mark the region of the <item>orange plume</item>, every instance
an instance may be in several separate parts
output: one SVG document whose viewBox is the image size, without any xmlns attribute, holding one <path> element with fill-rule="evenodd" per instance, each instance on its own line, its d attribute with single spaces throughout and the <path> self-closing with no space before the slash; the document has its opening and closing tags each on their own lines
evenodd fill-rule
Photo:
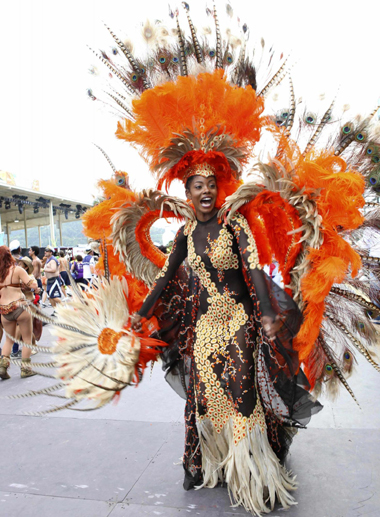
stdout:
<svg viewBox="0 0 380 517">
<path fill-rule="evenodd" d="M 220 127 L 219 133 L 225 133 L 233 136 L 235 147 L 243 147 L 247 149 L 247 157 L 255 143 L 259 140 L 262 126 L 267 122 L 265 117 L 261 117 L 264 107 L 264 98 L 256 96 L 256 92 L 249 86 L 242 88 L 230 85 L 222 70 L 217 70 L 213 73 L 204 73 L 197 76 L 178 77 L 176 81 L 164 83 L 144 92 L 138 100 L 133 101 L 133 113 L 136 121 L 125 120 L 117 126 L 116 137 L 139 146 L 143 155 L 150 163 L 152 169 L 160 163 L 160 152 L 165 148 L 169 147 L 174 136 L 188 130 L 201 135 Z"/>
</svg>

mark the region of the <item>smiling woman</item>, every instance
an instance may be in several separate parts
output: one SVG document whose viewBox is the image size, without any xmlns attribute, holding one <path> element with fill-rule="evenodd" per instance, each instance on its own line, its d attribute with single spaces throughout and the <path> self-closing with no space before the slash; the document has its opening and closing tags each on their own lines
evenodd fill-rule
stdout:
<svg viewBox="0 0 380 517">
<path fill-rule="evenodd" d="M 262 38 L 254 54 L 249 48 L 250 27 L 227 6 L 226 17 L 235 28 L 223 30 L 217 7 L 206 8 L 207 22 L 204 34 L 194 26 L 189 5 L 183 1 L 184 12 L 171 11 L 167 27 L 158 19 L 141 25 L 147 55 L 107 27 L 111 49 L 95 52 L 98 65 L 103 64 L 112 89 L 105 103 L 118 113 L 117 138 L 133 145 L 147 161 L 154 176 L 156 190 L 132 191 L 128 182 L 118 183 L 119 172 L 115 170 L 112 180 L 100 182 L 105 199 L 85 215 L 86 235 L 103 240 L 99 269 L 106 276 L 92 293 L 78 293 L 74 309 L 58 307 L 56 356 L 61 371 L 69 407 L 86 399 L 104 404 L 120 394 L 135 374 L 136 382 L 142 378 L 147 362 L 161 354 L 167 381 L 186 401 L 185 420 L 184 489 L 212 487 L 226 480 L 232 502 L 257 515 L 271 511 L 278 500 L 285 509 L 296 503 L 291 493 L 297 486 L 284 461 L 294 436 L 322 407 L 309 392 L 322 386 L 334 391 L 339 383 L 355 398 L 345 378 L 353 368 L 355 347 L 379 370 L 368 345 L 377 343 L 371 317 L 379 312 L 379 264 L 360 240 L 364 227 L 378 237 L 378 206 L 371 201 L 363 216 L 364 194 L 373 195 L 372 177 L 379 174 L 380 137 L 373 120 L 375 112 L 340 123 L 341 110 L 334 111 L 331 101 L 319 114 L 305 109 L 290 79 L 284 109 L 271 108 L 271 94 L 291 69 L 282 51 L 278 54 Z M 182 221 L 170 254 L 165 256 L 152 242 L 150 230 L 156 220 L 171 217 Z M 244 184 L 241 177 L 257 151 L 256 144 L 271 150 L 271 159 L 257 165 L 257 176 Z M 296 23 L 291 5 L 282 3 L 276 14 L 288 9 L 290 18 L 280 20 L 280 38 L 300 33 L 283 29 Z M 287 291 L 280 290 L 262 270 L 276 260 Z M 187 202 L 162 193 L 178 179 L 186 188 Z M 313 80 L 319 69 L 313 64 L 313 75 L 302 70 L 304 82 Z M 272 21 L 273 3 L 267 3 L 272 12 L 260 25 Z M 115 277 L 126 280 L 128 287 L 121 289 Z M 89 98 L 96 102 L 99 96 L 91 88 Z M 311 7 L 324 15 L 320 3 Z M 113 313 L 118 315 L 117 325 L 111 322 Z M 83 369 L 90 374 L 83 384 Z M 189 24 L 188 36 L 182 27 Z"/>
<path fill-rule="evenodd" d="M 171 251 L 141 308 L 131 319 L 131 327 L 140 332 L 146 319 L 157 318 L 160 338 L 167 344 L 162 355 L 168 380 L 186 399 L 185 421 L 186 429 L 184 462 L 186 490 L 199 486 L 214 487 L 221 480 L 226 480 L 233 501 L 258 514 L 274 506 L 276 496 L 285 508 L 295 503 L 290 491 L 295 489 L 295 483 L 283 464 L 296 428 L 303 427 L 322 406 L 308 395 L 309 383 L 299 367 L 298 355 L 293 349 L 292 340 L 301 325 L 301 315 L 296 305 L 286 293 L 274 289 L 262 270 L 257 244 L 248 222 L 240 212 L 222 217 L 217 215 L 227 196 L 238 190 L 243 165 L 249 154 L 247 149 L 258 141 L 267 120 L 261 116 L 264 107 L 262 97 L 257 96 L 250 83 L 244 88 L 232 88 L 220 70 L 195 76 L 179 76 L 175 83 L 167 82 L 143 93 L 133 106 L 138 119 L 119 124 L 117 135 L 124 140 L 139 143 L 157 172 L 159 188 L 180 178 L 186 189 L 186 195 L 195 213 L 178 232 Z M 114 216 L 114 240 L 121 251 L 126 217 Z M 165 110 L 166 116 L 159 132 L 153 122 Z M 171 110 L 177 99 L 181 99 L 181 111 Z M 180 129 L 188 126 L 192 119 L 193 131 Z M 253 480 L 252 471 L 262 473 Z M 245 84 L 253 76 L 243 76 Z M 190 269 L 181 265 L 186 260 Z M 165 141 L 172 134 L 168 145 Z"/>
<path fill-rule="evenodd" d="M 197 174 L 188 178 L 186 182 L 186 187 L 185 187 L 187 199 L 192 202 L 196 213 L 197 219 L 201 221 L 206 221 L 215 215 L 217 211 L 215 206 L 217 195 L 217 188 L 215 176 L 204 176 Z"/>
<path fill-rule="evenodd" d="M 170 255 L 142 307 L 132 319 L 131 326 L 140 332 L 142 319 L 160 314 L 161 338 L 170 343 L 170 348 L 163 353 L 165 366 L 170 373 L 169 378 L 179 374 L 178 358 L 173 364 L 173 349 L 180 350 L 180 363 L 191 363 L 190 373 L 182 389 L 187 400 L 185 412 L 186 432 L 184 462 L 185 475 L 184 488 L 188 490 L 197 486 L 215 487 L 223 478 L 227 481 L 233 500 L 252 512 L 264 511 L 271 492 L 277 496 L 285 508 L 295 502 L 288 491 L 295 489 L 294 480 L 278 460 L 284 461 L 296 428 L 305 426 L 312 415 L 320 410 L 321 406 L 310 398 L 304 388 L 308 386 L 307 379 L 299 369 L 297 357 L 292 349 L 292 337 L 299 328 L 301 316 L 294 302 L 284 293 L 280 312 L 273 289 L 261 269 L 256 243 L 245 218 L 239 214 L 228 223 L 217 218 L 217 171 L 208 163 L 187 169 L 184 179 L 187 196 L 194 206 L 196 219 L 189 222 L 179 230 Z M 162 312 L 162 306 L 170 306 L 178 295 L 177 282 L 181 282 L 181 265 L 186 258 L 191 269 L 186 297 L 191 303 L 181 308 L 182 318 L 180 337 L 174 339 L 165 328 L 173 326 L 173 312 Z M 263 473 L 255 486 L 245 486 L 244 480 L 253 469 Z M 261 401 L 267 399 L 266 386 L 268 382 L 276 384 L 276 393 L 271 393 L 269 406 Z M 273 357 L 262 348 L 272 343 L 276 343 Z M 274 366 L 277 362 L 284 364 L 280 373 Z M 278 424 L 284 418 L 289 428 Z M 273 412 L 271 417 L 268 408 Z"/>
</svg>

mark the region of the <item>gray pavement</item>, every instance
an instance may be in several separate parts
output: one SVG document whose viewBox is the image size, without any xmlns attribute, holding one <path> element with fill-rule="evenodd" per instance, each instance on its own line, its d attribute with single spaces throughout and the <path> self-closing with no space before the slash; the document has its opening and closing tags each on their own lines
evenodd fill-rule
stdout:
<svg viewBox="0 0 380 517">
<path fill-rule="evenodd" d="M 11 401 L 2 397 L 48 386 L 54 381 L 39 377 L 20 379 L 18 367 L 11 366 L 11 380 L 0 382 L 1 448 L 0 517 L 120 517 L 157 516 L 168 517 L 189 515 L 207 517 L 248 515 L 242 508 L 231 508 L 226 487 L 186 492 L 182 489 L 183 474 L 180 459 L 183 452 L 184 433 L 183 416 L 184 401 L 177 396 L 164 381 L 160 367 L 156 365 L 151 374 L 148 370 L 141 385 L 124 391 L 117 405 L 111 404 L 100 410 L 91 412 L 64 411 L 43 417 L 26 416 L 25 412 L 36 412 L 65 401 L 45 396 Z M 380 516 L 380 404 L 379 400 L 380 374 L 364 361 L 360 360 L 355 375 L 349 381 L 361 405 L 360 410 L 344 390 L 335 404 L 321 399 L 325 406 L 324 410 L 314 417 L 307 430 L 301 431 L 295 439 L 287 465 L 297 474 L 299 488 L 295 494 L 298 504 L 286 512 L 287 517 L 333 517 Z M 48 327 L 44 327 L 42 345 L 53 342 Z M 271 515 L 279 517 L 286 513 L 282 508 L 276 508 Z M 44 361 L 44 354 L 37 354 L 34 361 Z"/>
</svg>

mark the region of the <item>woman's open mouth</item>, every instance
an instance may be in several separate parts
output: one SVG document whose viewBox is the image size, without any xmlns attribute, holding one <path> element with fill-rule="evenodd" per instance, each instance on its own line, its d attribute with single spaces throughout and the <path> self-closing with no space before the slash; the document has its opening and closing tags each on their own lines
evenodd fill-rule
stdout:
<svg viewBox="0 0 380 517">
<path fill-rule="evenodd" d="M 211 208 L 213 202 L 211 197 L 203 197 L 205 198 L 201 199 L 200 203 L 203 208 Z"/>
</svg>

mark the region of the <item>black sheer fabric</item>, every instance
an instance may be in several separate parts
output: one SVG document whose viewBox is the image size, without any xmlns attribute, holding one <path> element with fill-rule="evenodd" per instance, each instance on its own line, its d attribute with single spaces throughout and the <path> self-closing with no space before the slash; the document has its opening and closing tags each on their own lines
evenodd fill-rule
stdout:
<svg viewBox="0 0 380 517">
<path fill-rule="evenodd" d="M 322 406 L 309 395 L 307 379 L 299 368 L 298 354 L 292 347 L 292 339 L 298 331 L 302 321 L 301 313 L 291 298 L 267 277 L 259 266 L 256 246 L 246 220 L 237 213 L 228 226 L 215 216 L 207 222 L 190 222 L 178 231 L 171 254 L 139 312 L 140 316 L 149 317 L 154 313 L 158 317 L 161 328 L 159 337 L 170 345 L 164 349 L 163 360 L 167 380 L 177 392 L 186 397 L 185 419 L 186 429 L 184 464 L 186 473 L 184 486 L 187 490 L 202 480 L 202 459 L 197 424 L 207 418 L 219 433 L 229 419 L 234 420 L 234 439 L 236 445 L 245 435 L 241 429 L 241 422 L 260 422 L 259 414 L 264 414 L 267 433 L 270 445 L 279 458 L 283 461 L 297 427 L 303 427 Z M 275 340 L 271 342 L 263 331 L 261 320 L 262 315 L 274 318 L 279 314 L 282 319 L 282 326 Z"/>
</svg>

